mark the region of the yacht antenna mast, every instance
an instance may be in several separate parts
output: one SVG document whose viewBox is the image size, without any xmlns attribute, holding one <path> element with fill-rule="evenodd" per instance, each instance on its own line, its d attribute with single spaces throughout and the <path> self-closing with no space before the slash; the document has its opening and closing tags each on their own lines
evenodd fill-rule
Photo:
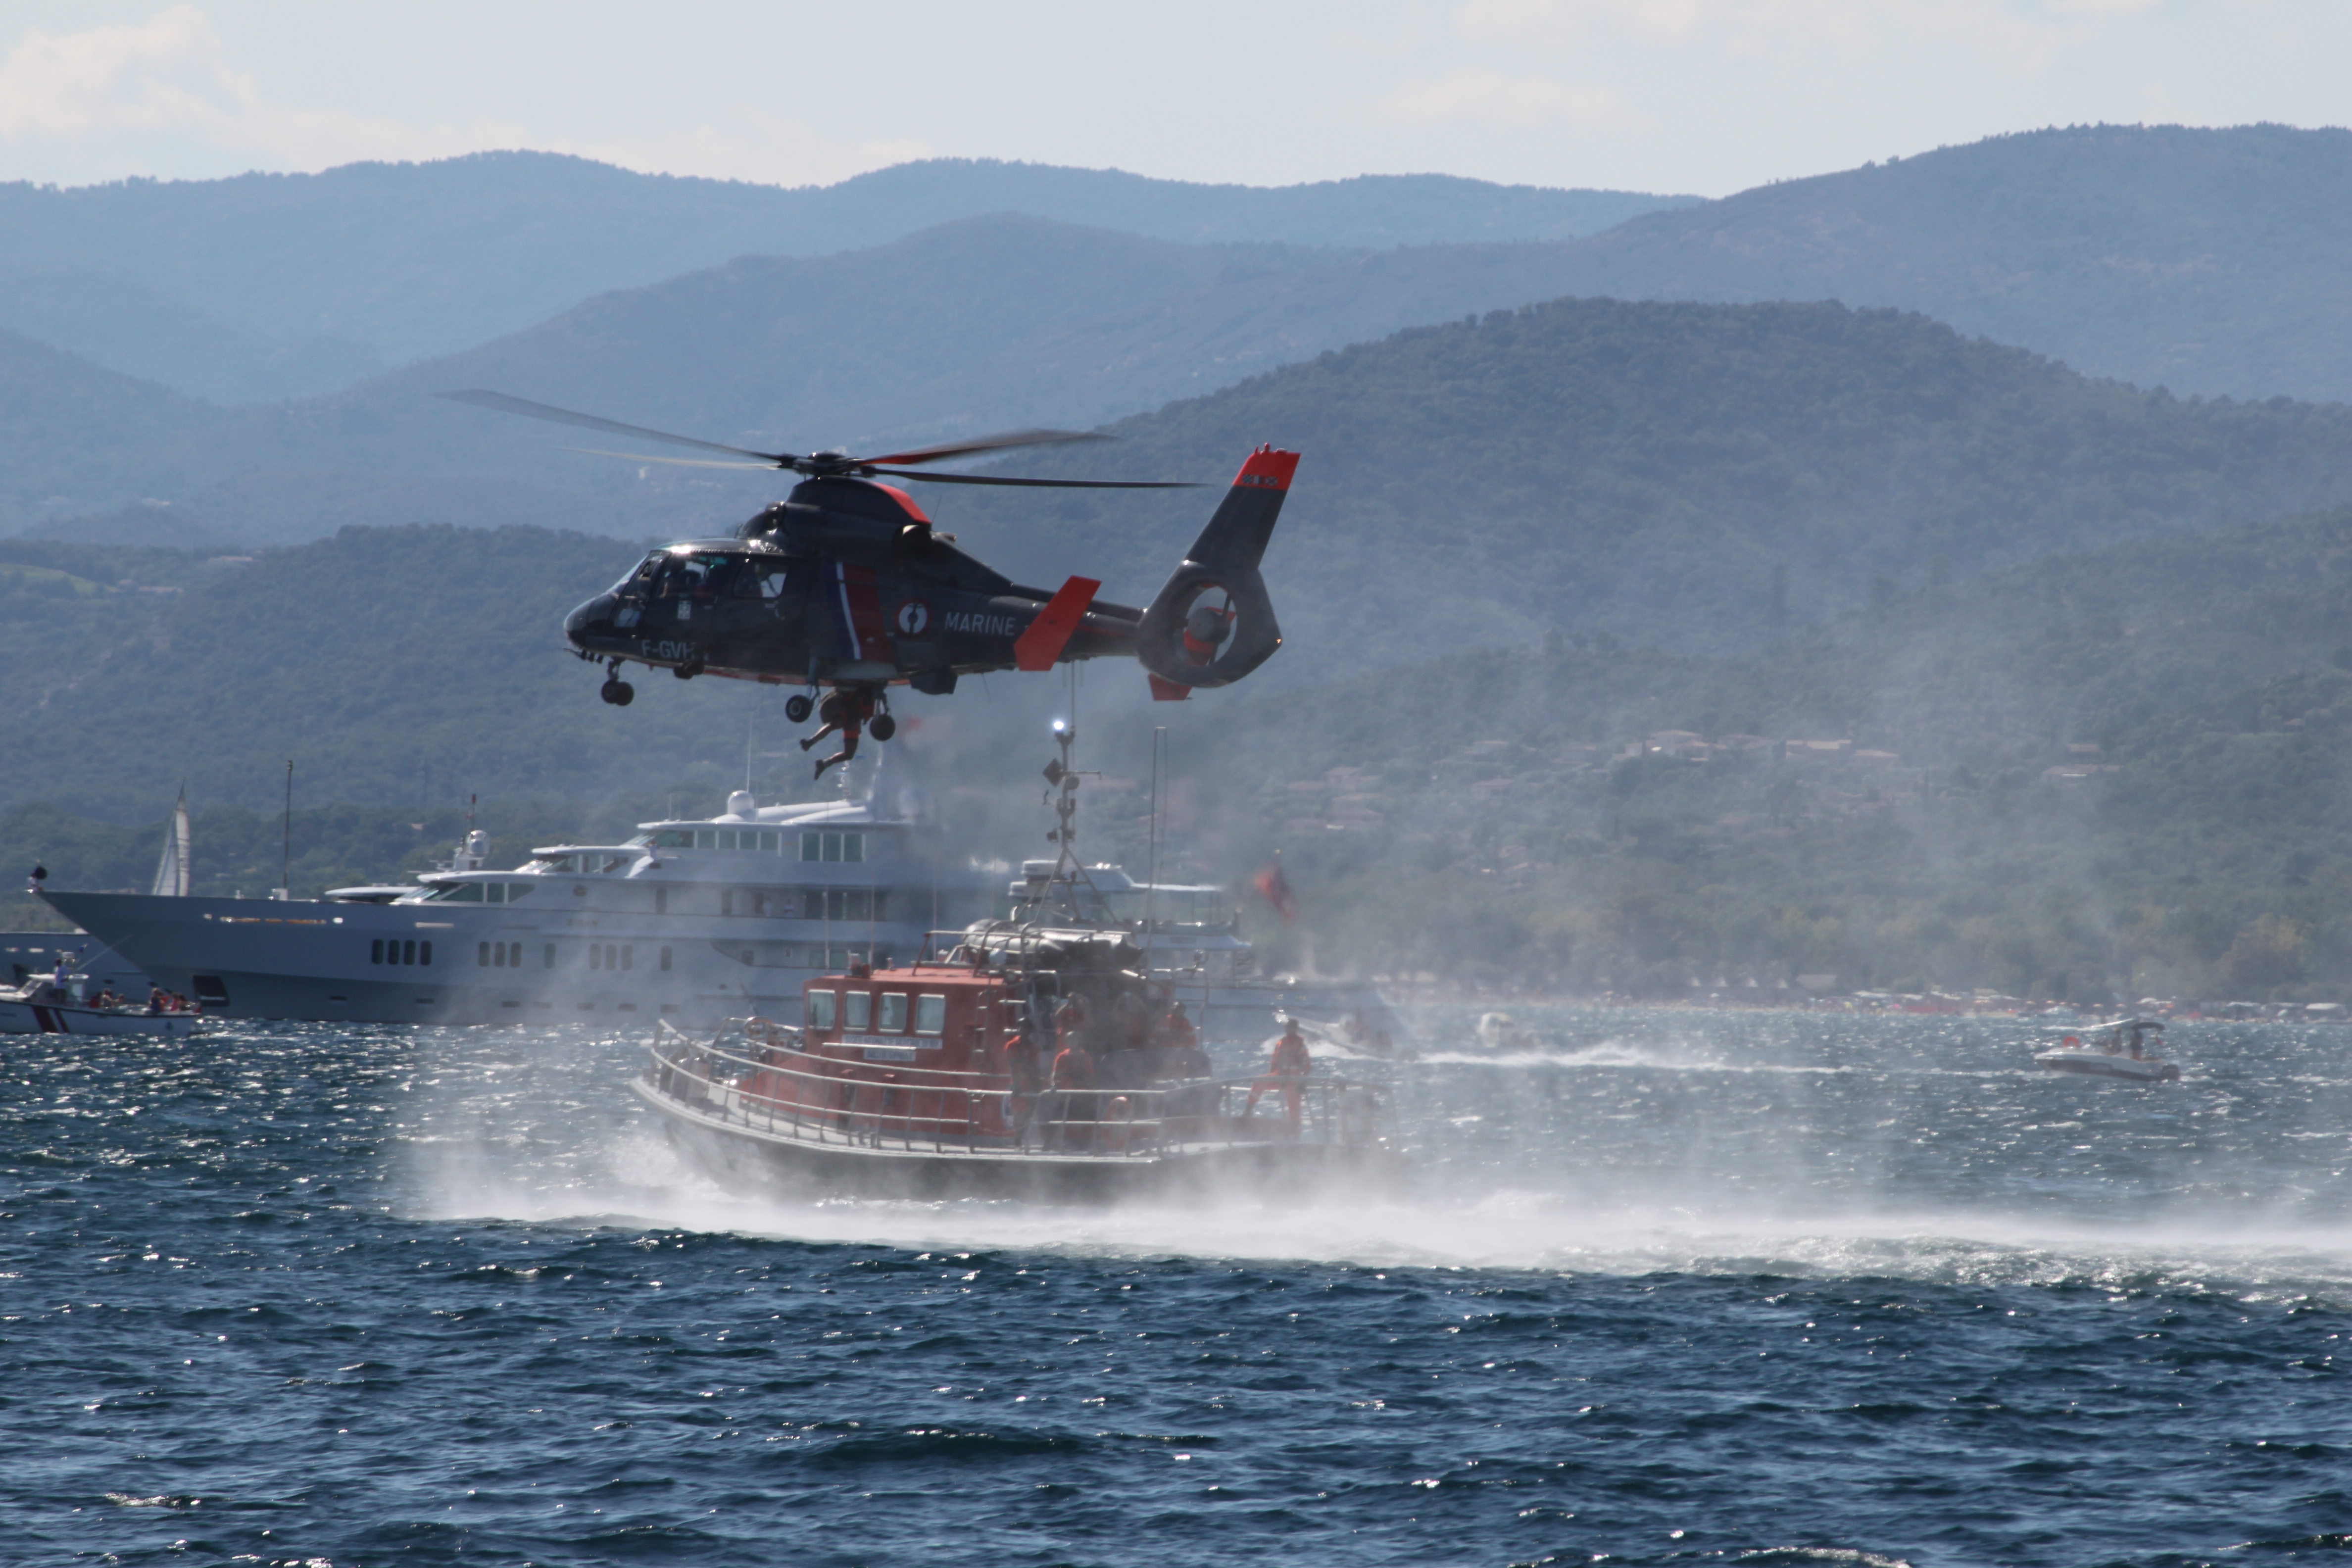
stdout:
<svg viewBox="0 0 2352 1568">
<path fill-rule="evenodd" d="M 282 845 L 281 879 L 277 896 L 282 900 L 290 900 L 290 817 L 295 763 L 290 758 L 287 766 L 284 815 L 282 820 Z"/>
</svg>

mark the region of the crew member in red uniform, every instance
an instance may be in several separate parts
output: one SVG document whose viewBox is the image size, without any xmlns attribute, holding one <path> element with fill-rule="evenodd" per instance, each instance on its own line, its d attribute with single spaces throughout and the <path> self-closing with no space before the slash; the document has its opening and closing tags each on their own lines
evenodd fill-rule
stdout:
<svg viewBox="0 0 2352 1568">
<path fill-rule="evenodd" d="M 1284 1097 L 1287 1122 L 1295 1131 L 1301 1123 L 1303 1102 L 1303 1084 L 1312 1069 L 1311 1057 L 1296 1018 L 1285 1018 L 1285 1031 L 1273 1047 L 1267 1072 L 1254 1081 L 1248 1097 L 1244 1114 L 1252 1113 L 1262 1092 L 1277 1089 Z"/>
<path fill-rule="evenodd" d="M 1017 1030 L 1007 1035 L 999 1049 L 998 1066 L 1011 1085 L 1007 1100 L 1007 1124 L 1016 1142 L 1025 1145 L 1038 1095 L 1043 1086 L 1038 1053 L 1025 1030 Z"/>
<path fill-rule="evenodd" d="M 1095 1059 L 1074 1034 L 1059 1049 L 1051 1063 L 1048 1121 L 1051 1146 L 1058 1147 L 1066 1140 L 1068 1124 L 1074 1121 L 1095 1121 L 1093 1095 L 1082 1092 L 1092 1089 L 1095 1081 Z"/>
<path fill-rule="evenodd" d="M 1182 1001 L 1175 1001 L 1171 1005 L 1160 1030 L 1162 1076 L 1180 1079 L 1199 1079 L 1210 1076 L 1211 1065 L 1200 1046 L 1198 1034 L 1188 1017 Z"/>
</svg>

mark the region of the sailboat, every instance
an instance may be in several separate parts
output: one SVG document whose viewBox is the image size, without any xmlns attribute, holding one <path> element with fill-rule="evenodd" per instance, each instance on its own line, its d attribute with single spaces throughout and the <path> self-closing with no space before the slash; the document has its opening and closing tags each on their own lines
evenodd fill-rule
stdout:
<svg viewBox="0 0 2352 1568">
<path fill-rule="evenodd" d="M 152 888 L 152 896 L 186 898 L 192 891 L 191 860 L 192 849 L 189 815 L 183 784 L 174 807 L 163 852 Z"/>
</svg>

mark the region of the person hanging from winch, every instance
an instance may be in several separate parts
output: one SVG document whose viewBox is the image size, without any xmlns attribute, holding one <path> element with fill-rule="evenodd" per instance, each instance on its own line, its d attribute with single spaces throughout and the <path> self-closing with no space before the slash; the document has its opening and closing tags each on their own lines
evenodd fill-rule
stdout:
<svg viewBox="0 0 2352 1568">
<path fill-rule="evenodd" d="M 843 737 L 843 750 L 816 763 L 814 775 L 819 779 L 831 767 L 856 758 L 863 728 L 875 718 L 877 693 L 866 689 L 841 688 L 825 696 L 817 710 L 823 727 L 799 742 L 804 752 L 837 730 Z M 877 738 L 887 738 L 879 724 L 876 725 Z"/>
<path fill-rule="evenodd" d="M 1252 1114 L 1262 1092 L 1278 1089 L 1283 1096 L 1287 1121 L 1294 1132 L 1302 1122 L 1303 1086 L 1312 1068 L 1311 1056 L 1296 1017 L 1284 1016 L 1285 1030 L 1274 1046 L 1266 1073 L 1255 1080 L 1248 1095 L 1244 1115 Z"/>
</svg>

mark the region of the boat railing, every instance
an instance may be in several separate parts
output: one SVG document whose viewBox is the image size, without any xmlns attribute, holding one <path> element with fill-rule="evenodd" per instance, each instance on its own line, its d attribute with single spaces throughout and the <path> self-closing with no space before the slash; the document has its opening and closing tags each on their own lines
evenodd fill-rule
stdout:
<svg viewBox="0 0 2352 1568">
<path fill-rule="evenodd" d="M 1190 1080 L 1141 1087 L 1023 1089 L 1003 1075 L 825 1058 L 785 1043 L 728 1046 L 729 1026 L 709 1041 L 698 1041 L 665 1023 L 658 1025 L 645 1080 L 650 1089 L 707 1117 L 755 1131 L 850 1147 L 922 1152 L 1059 1157 L 1140 1158 L 1242 1145 L 1296 1144 L 1370 1145 L 1385 1141 L 1391 1106 L 1389 1086 L 1334 1077 L 1271 1077 Z"/>
</svg>

